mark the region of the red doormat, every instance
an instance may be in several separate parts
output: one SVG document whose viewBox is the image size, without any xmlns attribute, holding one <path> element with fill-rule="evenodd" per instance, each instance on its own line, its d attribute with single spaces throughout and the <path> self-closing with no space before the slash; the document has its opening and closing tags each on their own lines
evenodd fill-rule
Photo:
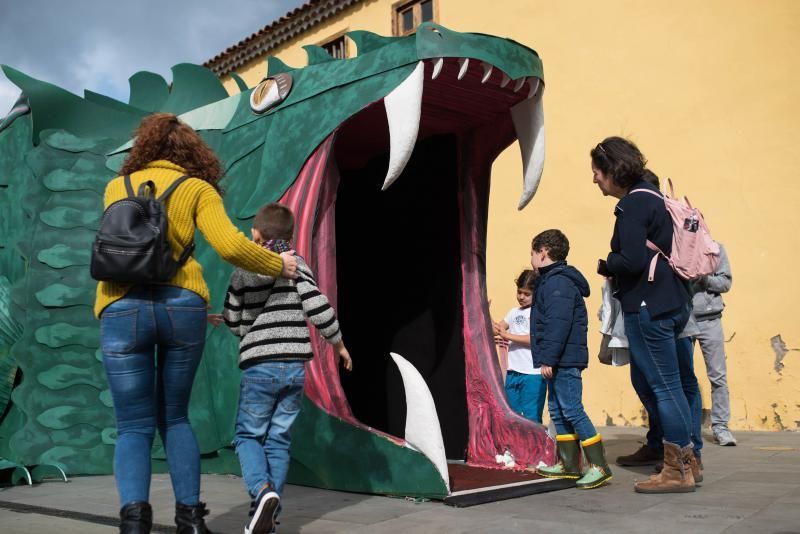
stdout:
<svg viewBox="0 0 800 534">
<path fill-rule="evenodd" d="M 530 472 L 509 470 L 480 468 L 460 463 L 452 463 L 448 465 L 451 494 L 444 499 L 444 503 L 450 505 L 458 507 L 464 507 L 540 493 L 575 487 L 575 481 L 567 479 L 549 479 Z"/>
</svg>

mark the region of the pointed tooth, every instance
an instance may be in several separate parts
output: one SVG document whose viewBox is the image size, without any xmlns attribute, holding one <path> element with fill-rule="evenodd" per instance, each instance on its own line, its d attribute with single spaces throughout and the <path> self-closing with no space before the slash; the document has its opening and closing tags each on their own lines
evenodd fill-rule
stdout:
<svg viewBox="0 0 800 534">
<path fill-rule="evenodd" d="M 510 82 L 510 78 L 506 75 L 508 74 L 503 73 L 503 75 L 502 80 L 500 84 L 500 88 L 505 88 L 508 84 Z"/>
<path fill-rule="evenodd" d="M 540 81 L 537 77 L 528 77 L 529 85 L 530 88 L 528 94 L 529 99 L 533 97 L 536 93 L 539 87 Z"/>
<path fill-rule="evenodd" d="M 434 80 L 438 77 L 440 73 L 443 66 L 444 59 L 442 58 L 438 58 L 434 61 L 433 68 L 431 79 Z"/>
<path fill-rule="evenodd" d="M 458 61 L 460 67 L 457 79 L 461 81 L 467 72 L 469 65 L 469 58 L 460 58 Z"/>
<path fill-rule="evenodd" d="M 492 65 L 482 61 L 482 65 L 484 72 L 481 82 L 483 84 L 485 84 L 491 76 L 493 70 L 493 66 Z"/>
<path fill-rule="evenodd" d="M 424 78 L 424 62 L 420 61 L 414 70 L 406 79 L 384 98 L 384 103 L 387 115 L 390 137 L 390 159 L 386 177 L 382 189 L 385 190 L 400 176 L 412 154 L 418 136 L 420 119 Z"/>
<path fill-rule="evenodd" d="M 525 207 L 533 197 L 538 187 L 544 166 L 545 146 L 545 136 L 542 95 L 543 91 L 538 91 L 534 98 L 528 98 L 511 108 L 510 112 L 520 146 L 523 165 L 523 191 L 518 206 L 519 211 Z"/>
<path fill-rule="evenodd" d="M 440 474 L 449 492 L 449 480 L 446 455 L 440 425 L 433 398 L 424 379 L 414 366 L 401 356 L 395 353 L 389 353 L 400 371 L 403 382 L 407 406 L 405 438 L 408 444 L 428 458 Z"/>
<path fill-rule="evenodd" d="M 521 89 L 524 84 L 527 78 L 523 77 L 515 81 L 515 86 L 514 84 L 513 92 L 516 93 Z"/>
</svg>

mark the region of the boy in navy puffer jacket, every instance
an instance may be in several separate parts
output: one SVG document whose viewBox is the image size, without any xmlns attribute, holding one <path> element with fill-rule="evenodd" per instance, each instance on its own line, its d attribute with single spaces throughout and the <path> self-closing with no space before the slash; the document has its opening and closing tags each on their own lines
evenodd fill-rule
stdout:
<svg viewBox="0 0 800 534">
<path fill-rule="evenodd" d="M 602 440 L 583 408 L 581 374 L 588 364 L 587 332 L 588 320 L 584 299 L 590 292 L 588 283 L 582 274 L 566 262 L 569 249 L 568 239 L 560 230 L 552 229 L 539 234 L 532 240 L 531 265 L 540 272 L 534 288 L 534 302 L 531 325 L 531 347 L 535 366 L 541 366 L 542 377 L 547 380 L 549 413 L 558 433 L 556 438 L 559 460 L 555 465 L 537 468 L 537 473 L 545 477 L 578 479 L 576 484 L 579 489 L 592 489 L 602 485 L 611 479 L 611 472 L 606 461 Z M 581 445 L 588 464 L 585 472 L 581 471 L 580 453 Z"/>
</svg>

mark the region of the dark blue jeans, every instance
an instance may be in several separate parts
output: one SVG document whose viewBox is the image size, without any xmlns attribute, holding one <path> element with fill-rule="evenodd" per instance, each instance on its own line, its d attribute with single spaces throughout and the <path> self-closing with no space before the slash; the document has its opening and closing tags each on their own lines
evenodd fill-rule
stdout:
<svg viewBox="0 0 800 534">
<path fill-rule="evenodd" d="M 180 503 L 193 506 L 199 502 L 200 482 L 200 459 L 199 448 L 188 418 L 188 406 L 194 377 L 203 352 L 206 328 L 206 302 L 198 295 L 188 290 L 170 286 L 134 287 L 124 298 L 106 307 L 101 316 L 101 343 L 104 365 L 113 401 L 118 433 L 114 457 L 114 470 L 122 507 L 133 501 L 148 501 L 151 472 L 151 447 L 157 428 L 164 444 L 175 498 Z"/>
<path fill-rule="evenodd" d="M 652 319 L 646 306 L 642 306 L 637 313 L 624 313 L 625 331 L 628 338 L 632 362 L 641 374 L 655 399 L 655 407 L 665 440 L 681 447 L 690 445 L 693 425 L 691 413 L 681 378 L 681 367 L 678 354 L 678 336 L 683 329 L 689 317 L 688 306 Z"/>
<path fill-rule="evenodd" d="M 553 370 L 554 374 L 553 378 L 547 381 L 548 391 L 548 408 L 553 422 L 559 435 L 570 434 L 577 434 L 580 440 L 584 441 L 596 435 L 596 429 L 586 413 L 582 404 L 582 381 L 581 377 L 582 369 L 566 367 L 568 368 L 555 367 Z"/>
<path fill-rule="evenodd" d="M 696 457 L 700 457 L 703 444 L 701 432 L 702 410 L 702 400 L 697 379 L 694 372 L 693 345 L 691 337 L 683 337 L 678 339 L 676 343 L 680 375 L 683 390 L 688 402 L 691 415 L 692 440 Z M 632 360 L 630 367 L 632 384 L 647 412 L 649 428 L 647 434 L 647 443 L 650 448 L 659 451 L 663 451 L 663 431 L 660 423 L 655 396 L 642 373 Z"/>
<path fill-rule="evenodd" d="M 244 482 L 249 494 L 255 499 L 265 484 L 270 484 L 278 494 L 282 495 L 290 463 L 291 427 L 300 411 L 305 380 L 305 364 L 301 361 L 264 362 L 245 369 L 242 374 L 239 404 L 235 428 L 234 446 L 240 462 Z"/>
</svg>

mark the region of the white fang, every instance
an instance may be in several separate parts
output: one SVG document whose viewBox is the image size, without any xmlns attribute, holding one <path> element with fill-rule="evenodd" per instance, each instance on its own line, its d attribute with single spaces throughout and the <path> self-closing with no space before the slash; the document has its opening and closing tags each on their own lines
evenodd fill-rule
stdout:
<svg viewBox="0 0 800 534">
<path fill-rule="evenodd" d="M 438 77 L 440 73 L 443 66 L 444 59 L 442 58 L 438 58 L 434 61 L 433 68 L 431 79 L 434 80 Z"/>
<path fill-rule="evenodd" d="M 458 62 L 460 66 L 459 72 L 457 78 L 458 80 L 462 80 L 468 70 L 469 64 L 469 58 L 459 58 Z"/>
<path fill-rule="evenodd" d="M 483 84 L 485 84 L 491 76 L 493 70 L 493 66 L 490 64 L 483 62 L 482 61 L 482 65 L 484 72 L 481 82 Z"/>
<path fill-rule="evenodd" d="M 420 61 L 410 75 L 384 98 L 384 103 L 387 115 L 390 137 L 390 158 L 387 173 L 382 190 L 386 190 L 400 175 L 411 157 L 418 135 L 421 112 L 422 97 L 424 80 L 424 63 Z"/>
<path fill-rule="evenodd" d="M 528 93 L 528 97 L 529 99 L 533 97 L 536 93 L 539 87 L 540 81 L 538 78 L 534 77 L 530 77 L 528 78 L 529 82 L 529 86 L 530 88 Z"/>
<path fill-rule="evenodd" d="M 516 93 L 521 89 L 527 79 L 524 77 L 522 78 L 518 79 L 515 83 L 513 90 L 514 93 Z"/>
<path fill-rule="evenodd" d="M 500 84 L 500 88 L 505 88 L 508 84 L 510 81 L 510 79 L 507 74 L 503 73 L 503 75 L 502 80 Z"/>
<path fill-rule="evenodd" d="M 523 209 L 534 196 L 538 187 L 543 170 L 545 151 L 545 134 L 542 96 L 543 90 L 540 89 L 533 98 L 528 98 L 511 108 L 510 112 L 520 146 L 523 165 L 523 191 L 518 206 L 519 210 Z"/>
<path fill-rule="evenodd" d="M 413 365 L 401 356 L 395 353 L 390 353 L 401 374 L 404 386 L 407 408 L 405 434 L 405 439 L 410 446 L 425 455 L 433 464 L 439 472 L 449 492 L 449 479 L 446 455 L 440 425 L 433 398 L 424 379 Z"/>
</svg>

